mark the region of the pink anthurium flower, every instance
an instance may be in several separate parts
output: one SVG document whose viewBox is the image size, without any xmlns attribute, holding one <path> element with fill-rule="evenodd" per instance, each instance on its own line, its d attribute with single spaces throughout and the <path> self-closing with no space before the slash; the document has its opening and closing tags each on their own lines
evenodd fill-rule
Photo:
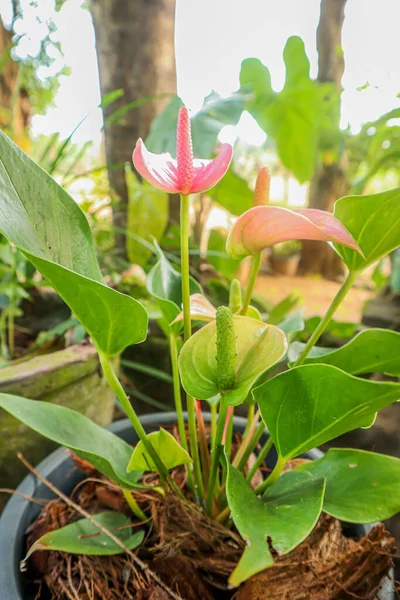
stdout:
<svg viewBox="0 0 400 600">
<path fill-rule="evenodd" d="M 241 215 L 231 229 L 227 239 L 227 252 L 232 258 L 239 259 L 249 255 L 255 255 L 265 248 L 284 241 L 293 240 L 314 240 L 329 241 L 344 245 L 358 251 L 362 256 L 362 251 L 352 236 L 339 220 L 329 213 L 321 210 L 311 209 L 290 210 L 285 208 L 269 206 L 257 206 L 250 209 Z"/>
<path fill-rule="evenodd" d="M 232 146 L 226 143 L 221 145 L 218 156 L 211 160 L 193 158 L 192 144 L 189 113 L 186 107 L 181 107 L 178 116 L 176 143 L 176 160 L 168 153 L 156 154 L 149 152 L 140 138 L 137 143 L 133 155 L 133 163 L 140 175 L 155 187 L 170 193 L 178 193 L 184 195 L 208 190 L 221 180 L 228 168 L 232 158 Z"/>
</svg>

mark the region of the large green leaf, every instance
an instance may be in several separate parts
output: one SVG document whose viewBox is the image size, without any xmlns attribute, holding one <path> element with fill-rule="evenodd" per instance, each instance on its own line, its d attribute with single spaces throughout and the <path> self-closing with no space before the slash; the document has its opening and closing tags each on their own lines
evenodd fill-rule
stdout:
<svg viewBox="0 0 400 600">
<path fill-rule="evenodd" d="M 226 485 L 228 502 L 234 523 L 247 544 L 246 548 L 238 564 L 228 580 L 235 587 L 253 575 L 274 564 L 274 560 L 269 546 L 280 556 L 289 552 L 305 540 L 316 524 L 321 512 L 325 486 L 325 479 L 310 478 L 304 473 L 292 471 L 280 477 L 260 500 L 237 469 L 229 465 Z"/>
<path fill-rule="evenodd" d="M 310 179 L 314 171 L 318 140 L 319 127 L 321 115 L 321 96 L 316 82 L 310 79 L 309 72 L 309 61 L 306 54 L 303 41 L 298 36 L 291 36 L 285 46 L 283 54 L 286 70 L 286 77 L 284 87 L 280 93 L 272 94 L 270 87 L 270 78 L 268 70 L 254 58 L 250 64 L 247 60 L 242 64 L 241 83 L 247 90 L 250 85 L 254 95 L 251 101 L 247 104 L 247 108 L 264 131 L 275 141 L 280 159 L 287 168 L 292 171 L 300 182 Z"/>
<path fill-rule="evenodd" d="M 173 435 L 161 427 L 159 431 L 153 432 L 147 435 L 148 440 L 155 449 L 158 455 L 162 457 L 163 463 L 168 470 L 172 469 L 180 465 L 190 463 L 192 459 L 184 448 L 178 442 Z M 134 448 L 127 470 L 130 471 L 138 470 L 158 472 L 156 465 L 144 447 L 143 443 L 141 440 Z"/>
<path fill-rule="evenodd" d="M 144 265 L 152 254 L 151 250 L 140 241 L 140 238 L 148 242 L 152 242 L 155 238 L 158 242 L 163 235 L 168 222 L 168 195 L 164 192 L 157 189 L 145 182 L 140 183 L 129 166 L 126 170 L 126 179 L 129 197 L 128 212 L 128 232 L 133 235 L 127 237 L 127 250 L 129 261 L 135 264 Z"/>
<path fill-rule="evenodd" d="M 159 255 L 159 260 L 149 273 L 147 279 L 147 288 L 150 294 L 155 298 L 164 317 L 168 326 L 172 323 L 180 313 L 182 309 L 182 281 L 181 274 L 174 269 L 157 244 L 156 245 L 157 251 Z M 202 287 L 190 276 L 190 294 L 202 293 Z M 171 325 L 171 332 L 178 334 L 182 328 L 182 322 L 179 321 Z"/>
<path fill-rule="evenodd" d="M 334 214 L 344 225 L 353 236 L 363 252 L 365 257 L 360 256 L 357 252 L 339 245 L 334 245 L 337 251 L 351 271 L 360 271 L 388 254 L 400 246 L 400 187 L 386 192 L 365 196 L 350 196 L 339 199 L 335 204 Z"/>
<path fill-rule="evenodd" d="M 109 356 L 115 356 L 127 346 L 144 340 L 147 332 L 147 314 L 143 306 L 132 298 L 107 287 L 104 283 L 96 258 L 90 229 L 86 217 L 74 200 L 45 172 L 0 131 L 0 231 L 21 250 L 50 283 L 69 306 L 91 336 L 97 347 Z"/>
<path fill-rule="evenodd" d="M 128 489 L 140 487 L 137 483 L 142 474 L 141 470 L 127 474 L 126 470 L 132 453 L 132 447 L 117 436 L 96 424 L 85 416 L 70 409 L 47 402 L 27 399 L 17 396 L 0 393 L 0 407 L 37 432 L 49 439 L 72 450 L 85 459 L 109 479 Z"/>
<path fill-rule="evenodd" d="M 275 326 L 265 324 L 253 318 L 235 315 L 234 320 L 237 359 L 236 364 L 236 381 L 233 389 L 223 393 L 227 404 L 237 405 L 244 401 L 256 379 L 265 371 L 278 362 L 286 354 L 287 344 L 284 333 Z M 183 387 L 188 394 L 196 398 L 207 400 L 217 395 L 220 391 L 217 383 L 218 379 L 218 373 L 216 357 L 216 322 L 213 321 L 194 334 L 183 346 L 179 358 L 179 365 Z"/>
<path fill-rule="evenodd" d="M 351 449 L 330 449 L 323 458 L 300 466 L 300 471 L 309 473 L 316 478 L 324 477 L 326 481 L 326 490 L 324 500 L 323 511 L 341 520 L 356 523 L 372 523 L 389 518 L 400 511 L 400 459 L 375 453 Z"/>
<path fill-rule="evenodd" d="M 344 371 L 354 375 L 366 373 L 383 373 L 394 376 L 400 376 L 400 333 L 389 330 L 375 328 L 362 331 L 346 344 L 339 348 L 324 348 L 314 347 L 305 362 L 307 364 L 312 364 L 321 363 L 335 366 Z"/>
<path fill-rule="evenodd" d="M 65 552 L 77 555 L 81 554 L 88 555 L 112 555 L 123 553 L 124 549 L 111 539 L 86 517 L 54 531 L 49 532 L 40 537 L 30 548 L 24 560 L 26 561 L 34 552 L 44 550 Z M 108 511 L 93 515 L 93 519 L 102 526 L 110 530 L 130 551 L 136 548 L 142 543 L 144 536 L 144 530 L 132 534 L 132 528 L 129 527 L 130 521 L 123 513 Z"/>
<path fill-rule="evenodd" d="M 244 96 L 240 93 L 236 93 L 227 98 L 223 98 L 213 91 L 204 101 L 202 108 L 191 119 L 194 157 L 203 158 L 210 158 L 216 145 L 219 133 L 225 125 L 236 125 L 244 109 Z M 162 113 L 152 122 L 149 135 L 146 141 L 147 148 L 152 152 L 156 153 L 169 152 L 172 156 L 176 157 L 176 131 L 178 112 L 183 103 L 180 98 L 174 97 Z"/>
<path fill-rule="evenodd" d="M 248 186 L 247 182 L 234 172 L 232 168 L 230 168 L 218 184 L 211 190 L 210 194 L 213 200 L 219 204 L 229 212 L 235 216 L 239 216 L 244 212 L 253 207 L 253 193 Z"/>
<path fill-rule="evenodd" d="M 320 364 L 296 367 L 269 380 L 254 390 L 253 395 L 260 408 L 263 419 L 271 435 L 279 455 L 285 459 L 293 458 L 350 430 L 371 425 L 375 413 L 385 407 L 400 399 L 400 383 L 377 382 L 356 378 L 332 366 Z"/>
</svg>

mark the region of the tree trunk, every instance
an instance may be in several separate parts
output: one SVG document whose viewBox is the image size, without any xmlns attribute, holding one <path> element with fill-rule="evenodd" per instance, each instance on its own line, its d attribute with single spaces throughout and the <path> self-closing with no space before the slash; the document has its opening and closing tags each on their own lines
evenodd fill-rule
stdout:
<svg viewBox="0 0 400 600">
<path fill-rule="evenodd" d="M 104 118 L 126 104 L 148 96 L 165 93 L 176 93 L 176 73 L 174 43 L 175 0 L 90 0 L 96 36 L 96 45 L 99 67 L 101 92 L 103 97 L 114 90 L 124 89 L 124 96 L 103 109 Z M 148 102 L 126 114 L 124 118 L 126 125 L 111 124 L 105 128 L 105 144 L 107 164 L 112 165 L 130 162 L 134 145 L 139 137 L 143 138 L 147 136 L 151 122 L 158 112 L 163 109 L 168 99 Z M 123 168 L 109 170 L 110 185 L 119 197 L 119 202 L 113 213 L 113 221 L 116 228 L 115 242 L 119 256 L 126 259 L 126 241 L 128 193 Z"/>
<path fill-rule="evenodd" d="M 345 5 L 347 0 L 321 0 L 320 20 L 317 31 L 318 67 L 318 80 L 321 84 L 328 83 L 334 83 L 337 91 L 340 95 L 342 88 L 342 78 L 344 70 L 344 60 L 341 50 L 341 39 Z M 349 188 L 342 162 L 338 156 L 332 161 L 333 150 L 325 149 L 322 163 L 317 169 L 311 181 L 309 195 L 309 207 L 324 210 L 331 212 L 335 201 L 342 196 L 348 194 Z M 321 274 L 325 277 L 334 279 L 343 273 L 343 266 L 337 254 L 325 242 L 311 241 L 304 241 L 299 269 L 302 274 L 316 273 Z M 337 121 L 336 125 L 339 130 L 340 116 L 340 96 L 339 96 L 335 117 Z"/>
<path fill-rule="evenodd" d="M 31 107 L 27 91 L 19 86 L 19 65 L 9 56 L 0 69 L 0 125 L 1 129 L 6 130 L 15 142 L 23 146 L 24 138 L 26 138 L 26 130 L 30 123 Z M 2 60 L 9 53 L 12 46 L 13 31 L 5 28 L 0 17 L 0 56 Z"/>
</svg>

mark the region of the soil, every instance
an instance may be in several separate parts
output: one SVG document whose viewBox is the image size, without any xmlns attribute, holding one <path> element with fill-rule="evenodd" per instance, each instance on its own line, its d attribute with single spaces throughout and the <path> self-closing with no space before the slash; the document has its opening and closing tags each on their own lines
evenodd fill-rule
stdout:
<svg viewBox="0 0 400 600">
<path fill-rule="evenodd" d="M 229 529 L 210 519 L 192 503 L 183 504 L 176 496 L 134 491 L 136 501 L 144 511 L 153 517 L 148 523 L 133 522 L 133 527 L 146 527 L 147 535 L 138 553 L 140 560 L 147 565 L 145 570 L 127 554 L 106 557 L 80 556 L 56 552 L 37 552 L 32 555 L 29 565 L 31 579 L 44 582 L 36 598 L 41 600 L 48 597 L 47 587 L 53 600 L 169 600 L 173 598 L 184 600 L 342 600 L 348 599 L 378 600 L 377 591 L 383 578 L 389 571 L 395 551 L 395 541 L 380 523 L 364 538 L 357 541 L 344 536 L 340 522 L 324 514 L 316 528 L 303 544 L 287 555 L 278 559 L 273 567 L 253 577 L 236 590 L 230 589 L 227 580 L 243 551 L 244 542 L 234 529 Z M 77 465 L 86 472 L 87 478 L 71 493 L 71 499 L 92 514 L 108 509 L 121 511 L 132 517 L 124 498 L 117 488 L 104 479 L 84 460 L 76 458 Z M 43 534 L 81 518 L 80 514 L 60 500 L 53 500 L 46 505 L 27 533 L 28 547 Z M 172 474 L 179 487 L 186 492 L 186 480 L 184 468 L 177 468 Z M 146 483 L 155 483 L 155 475 L 146 475 Z"/>
</svg>

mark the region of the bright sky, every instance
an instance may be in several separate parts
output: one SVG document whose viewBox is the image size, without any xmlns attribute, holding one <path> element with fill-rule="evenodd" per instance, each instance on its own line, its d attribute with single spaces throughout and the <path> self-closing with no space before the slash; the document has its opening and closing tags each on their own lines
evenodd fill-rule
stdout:
<svg viewBox="0 0 400 600">
<path fill-rule="evenodd" d="M 319 0 L 177 0 L 176 37 L 178 92 L 191 110 L 198 110 L 204 97 L 213 89 L 226 96 L 238 87 L 238 77 L 241 60 L 252 55 L 259 58 L 270 68 L 274 88 L 279 90 L 283 84 L 284 74 L 282 52 L 286 39 L 295 33 L 303 38 L 311 63 L 312 75 L 316 75 L 317 61 L 315 36 L 319 15 Z M 361 124 L 400 104 L 396 97 L 400 90 L 400 38 L 398 31 L 400 20 L 400 0 L 348 0 L 343 35 L 343 46 L 346 63 L 342 112 L 343 126 L 350 122 L 352 129 L 357 130 Z M 96 145 L 100 142 L 101 113 L 95 108 L 100 99 L 93 27 L 89 12 L 81 8 L 82 0 L 68 0 L 62 10 L 53 17 L 59 29 L 55 37 L 61 41 L 66 63 L 71 67 L 71 76 L 63 78 L 60 89 L 55 100 L 56 107 L 49 110 L 47 115 L 34 118 L 34 132 L 49 134 L 58 130 L 64 138 L 87 113 L 92 113 L 73 139 L 79 143 L 93 138 Z M 35 44 L 35 37 L 40 35 L 40 28 L 35 22 L 35 10 L 40 12 L 41 16 L 50 15 L 53 0 L 39 0 L 37 9 L 32 9 L 28 15 L 31 38 L 24 41 L 26 51 Z M 248 141 L 260 144 L 263 137 L 250 117 L 241 120 L 238 133 Z M 0 11 L 6 15 L 10 0 L 0 0 Z M 368 80 L 370 87 L 363 91 L 356 91 L 357 87 L 364 85 Z"/>
</svg>

